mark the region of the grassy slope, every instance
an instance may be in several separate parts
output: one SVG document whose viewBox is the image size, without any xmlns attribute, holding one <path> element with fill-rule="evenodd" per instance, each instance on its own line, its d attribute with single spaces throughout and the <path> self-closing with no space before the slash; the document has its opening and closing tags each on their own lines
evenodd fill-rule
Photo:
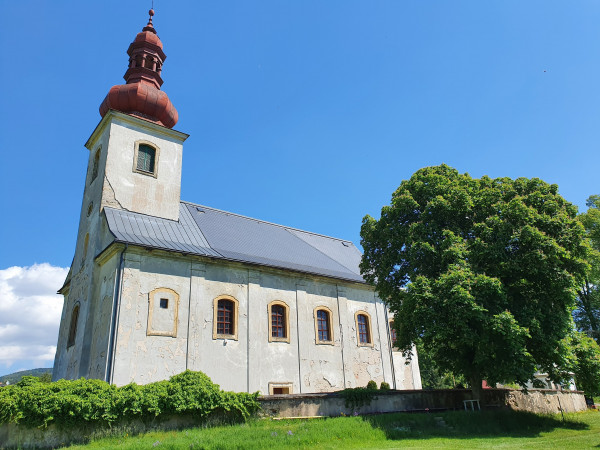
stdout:
<svg viewBox="0 0 600 450">
<path fill-rule="evenodd" d="M 16 372 L 6 375 L 0 376 L 0 381 L 5 382 L 8 380 L 10 384 L 14 384 L 20 381 L 23 376 L 40 376 L 45 373 L 49 373 L 52 374 L 52 368 L 38 368 L 34 369 Z"/>
<path fill-rule="evenodd" d="M 436 447 L 447 446 L 455 448 L 519 447 L 566 448 L 594 447 L 600 444 L 600 413 L 596 411 L 565 415 L 566 420 L 563 424 L 560 416 L 545 416 L 507 411 L 489 411 L 478 413 L 452 412 L 436 414 L 389 414 L 376 416 L 302 420 L 258 420 L 242 425 L 168 432 L 156 432 L 134 437 L 126 435 L 96 440 L 84 448 L 120 448 L 125 449 L 148 448 L 257 448 L 284 447 L 351 448 L 420 447 Z"/>
</svg>

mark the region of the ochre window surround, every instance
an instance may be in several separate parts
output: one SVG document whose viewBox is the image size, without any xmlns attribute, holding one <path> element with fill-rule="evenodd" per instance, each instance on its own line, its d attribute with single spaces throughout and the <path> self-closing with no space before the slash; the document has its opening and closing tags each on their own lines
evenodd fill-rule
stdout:
<svg viewBox="0 0 600 450">
<path fill-rule="evenodd" d="M 319 306 L 314 309 L 315 332 L 315 343 L 317 344 L 334 345 L 333 320 L 333 314 L 331 310 L 324 306 Z"/>
<path fill-rule="evenodd" d="M 213 339 L 227 339 L 238 340 L 238 318 L 239 302 L 234 297 L 227 295 L 222 295 L 215 298 L 213 302 Z"/>
<path fill-rule="evenodd" d="M 289 382 L 280 382 L 282 383 L 274 382 L 269 382 L 269 395 L 278 395 L 293 394 L 293 383 Z"/>
<path fill-rule="evenodd" d="M 71 314 L 71 318 L 68 337 L 67 344 L 67 348 L 74 346 L 77 332 L 78 319 L 80 307 L 80 303 L 76 302 L 74 306 Z"/>
<path fill-rule="evenodd" d="M 289 311 L 289 307 L 284 301 L 274 301 L 268 304 L 269 335 L 269 342 L 283 342 L 290 343 Z"/>
<path fill-rule="evenodd" d="M 355 314 L 355 321 L 357 337 L 357 342 L 358 346 L 367 346 L 372 347 L 373 345 L 371 319 L 370 315 L 365 311 L 357 311 Z"/>
<path fill-rule="evenodd" d="M 155 289 L 149 293 L 148 322 L 147 327 L 147 336 L 162 336 L 177 337 L 178 319 L 179 294 L 174 290 L 169 288 L 161 287 Z M 162 312 L 156 311 L 158 309 L 172 309 L 172 322 L 169 316 L 169 327 L 163 326 L 166 324 L 161 324 L 161 316 Z M 166 298 L 173 300 L 167 302 L 167 308 L 160 308 L 161 300 Z M 153 315 L 158 314 L 156 318 Z"/>
<path fill-rule="evenodd" d="M 143 140 L 135 141 L 134 159 L 133 164 L 133 172 L 157 178 L 158 174 L 159 155 L 160 149 L 154 143 Z"/>
</svg>

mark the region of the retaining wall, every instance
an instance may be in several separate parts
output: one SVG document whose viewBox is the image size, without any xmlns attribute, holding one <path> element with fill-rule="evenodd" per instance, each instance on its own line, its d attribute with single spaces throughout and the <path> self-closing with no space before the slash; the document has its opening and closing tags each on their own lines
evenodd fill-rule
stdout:
<svg viewBox="0 0 600 450">
<path fill-rule="evenodd" d="M 309 417 L 349 415 L 354 413 L 365 414 L 410 411 L 461 410 L 465 407 L 464 401 L 473 399 L 471 390 L 453 389 L 451 390 L 429 390 L 379 391 L 370 404 L 355 408 L 346 407 L 344 398 L 338 394 L 273 395 L 260 397 L 263 415 L 273 417 Z M 519 390 L 499 389 L 487 389 L 483 391 L 484 399 L 482 403 L 489 407 L 509 407 L 515 410 L 543 413 L 557 413 L 561 411 L 568 412 L 584 411 L 587 405 L 582 391 L 529 390 L 527 394 Z"/>
<path fill-rule="evenodd" d="M 346 407 L 344 398 L 337 393 L 321 394 L 283 395 L 263 396 L 259 398 L 262 408 L 262 415 L 266 417 L 284 418 L 299 417 L 319 417 L 359 414 L 371 414 L 388 412 L 458 410 L 464 409 L 463 401 L 472 399 L 471 390 L 408 390 L 406 391 L 379 391 L 369 404 L 356 409 Z M 50 448 L 88 441 L 90 437 L 122 433 L 136 434 L 154 430 L 177 429 L 202 425 L 196 418 L 189 416 L 172 416 L 165 420 L 147 422 L 135 421 L 118 424 L 110 429 L 97 426 L 64 430 L 51 425 L 45 430 L 9 424 L 0 425 L 0 448 Z M 489 407 L 509 407 L 516 410 L 540 413 L 558 413 L 561 409 L 565 412 L 584 411 L 586 407 L 583 391 L 530 390 L 527 394 L 520 391 L 504 389 L 484 390 L 484 404 Z"/>
</svg>

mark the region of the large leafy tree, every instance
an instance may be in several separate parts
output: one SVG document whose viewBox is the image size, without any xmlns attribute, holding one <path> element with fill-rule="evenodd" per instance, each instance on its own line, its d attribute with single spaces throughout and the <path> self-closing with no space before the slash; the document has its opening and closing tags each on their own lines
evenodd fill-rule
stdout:
<svg viewBox="0 0 600 450">
<path fill-rule="evenodd" d="M 481 398 L 481 381 L 526 383 L 539 368 L 557 379 L 556 368 L 564 365 L 570 352 L 564 338 L 572 328 L 571 314 L 577 290 L 587 266 L 585 260 L 587 248 L 581 223 L 576 219 L 577 209 L 558 194 L 558 187 L 536 179 L 483 178 L 475 179 L 446 165 L 420 169 L 393 193 L 391 205 L 383 207 L 379 221 L 366 215 L 361 229 L 362 245 L 364 249 L 361 271 L 366 280 L 374 285 L 379 295 L 394 312 L 398 346 L 409 359 L 415 341 L 419 340 L 441 369 L 464 375 L 474 390 L 476 398 Z"/>
<path fill-rule="evenodd" d="M 600 348 L 597 342 L 583 333 L 574 331 L 568 338 L 568 343 L 572 350 L 572 357 L 570 368 L 574 374 L 577 388 L 584 391 L 587 395 L 591 397 L 600 395 Z"/>
<path fill-rule="evenodd" d="M 586 333 L 598 342 L 600 335 L 600 195 L 594 195 L 589 197 L 586 203 L 589 208 L 587 212 L 580 214 L 578 217 L 585 228 L 591 246 L 591 250 L 588 257 L 590 264 L 590 269 L 578 292 L 576 308 L 573 314 L 577 328 L 581 331 Z"/>
</svg>

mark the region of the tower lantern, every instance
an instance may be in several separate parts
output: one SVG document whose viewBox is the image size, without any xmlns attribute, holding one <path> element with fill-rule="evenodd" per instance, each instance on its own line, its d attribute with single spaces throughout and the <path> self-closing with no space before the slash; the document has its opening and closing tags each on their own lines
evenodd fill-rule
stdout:
<svg viewBox="0 0 600 450">
<path fill-rule="evenodd" d="M 130 45 L 127 51 L 129 58 L 129 65 L 124 77 L 126 84 L 113 86 L 100 106 L 100 113 L 103 118 L 110 108 L 116 110 L 152 121 L 171 129 L 177 123 L 178 113 L 165 92 L 160 90 L 163 83 L 161 76 L 162 67 L 166 58 L 162 44 L 151 21 L 155 11 L 152 8 L 149 12 L 150 17 L 147 24 Z"/>
</svg>

